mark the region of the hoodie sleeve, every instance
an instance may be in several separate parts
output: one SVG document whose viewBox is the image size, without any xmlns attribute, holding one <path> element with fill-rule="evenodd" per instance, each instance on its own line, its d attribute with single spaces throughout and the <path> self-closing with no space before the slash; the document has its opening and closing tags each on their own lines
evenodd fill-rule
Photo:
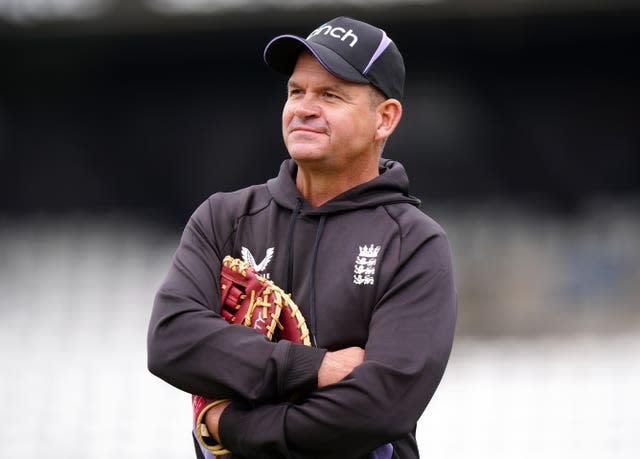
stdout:
<svg viewBox="0 0 640 459">
<path fill-rule="evenodd" d="M 221 229 L 219 235 L 214 232 L 213 215 L 226 222 L 235 222 L 232 217 L 224 214 L 225 208 L 216 208 L 215 195 L 197 209 L 187 224 L 167 275 L 157 292 L 149 324 L 147 346 L 149 371 L 183 391 L 213 398 L 227 397 L 238 398 L 251 402 L 277 399 L 292 391 L 309 391 L 317 387 L 317 370 L 324 355 L 322 350 L 293 345 L 287 342 L 273 343 L 260 334 L 246 327 L 229 325 L 218 313 L 220 307 L 219 276 L 222 258 L 229 252 L 225 240 L 230 238 L 234 223 L 215 226 Z"/>
<path fill-rule="evenodd" d="M 401 438 L 414 431 L 418 420 L 434 393 L 443 375 L 452 347 L 456 316 L 456 296 L 453 281 L 450 247 L 443 232 L 427 238 L 416 236 L 416 231 L 407 230 L 403 234 L 402 248 L 398 257 L 397 271 L 375 308 L 370 323 L 365 361 L 341 382 L 318 390 L 302 403 L 265 405 L 254 409 L 238 404 L 232 404 L 222 414 L 219 430 L 223 444 L 241 457 L 262 458 L 329 458 L 336 457 L 355 458 L 364 457 L 378 446 Z"/>
</svg>

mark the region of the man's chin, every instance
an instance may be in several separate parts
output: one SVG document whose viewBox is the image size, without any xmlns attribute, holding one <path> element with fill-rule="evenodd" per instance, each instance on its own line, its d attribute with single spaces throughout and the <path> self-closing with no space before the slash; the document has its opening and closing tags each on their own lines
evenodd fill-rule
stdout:
<svg viewBox="0 0 640 459">
<path fill-rule="evenodd" d="M 326 154 L 322 151 L 317 149 L 311 148 L 292 148 L 288 150 L 292 159 L 298 163 L 302 163 L 317 162 L 321 161 L 326 158 Z"/>
</svg>

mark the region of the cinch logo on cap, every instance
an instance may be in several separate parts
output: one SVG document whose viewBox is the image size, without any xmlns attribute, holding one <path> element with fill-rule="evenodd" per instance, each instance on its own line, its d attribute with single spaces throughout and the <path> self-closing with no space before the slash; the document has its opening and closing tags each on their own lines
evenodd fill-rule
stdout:
<svg viewBox="0 0 640 459">
<path fill-rule="evenodd" d="M 331 27 L 328 23 L 312 31 L 307 38 L 307 40 L 315 36 L 322 34 L 327 35 L 340 40 L 344 41 L 349 38 L 351 39 L 350 47 L 352 47 L 357 43 L 358 39 L 357 35 L 353 33 L 352 29 L 347 30 L 341 27 Z"/>
</svg>

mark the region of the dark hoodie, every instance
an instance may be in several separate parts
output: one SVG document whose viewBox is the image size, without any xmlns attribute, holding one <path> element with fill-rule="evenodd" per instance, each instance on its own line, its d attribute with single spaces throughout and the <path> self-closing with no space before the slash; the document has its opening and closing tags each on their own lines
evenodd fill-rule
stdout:
<svg viewBox="0 0 640 459">
<path fill-rule="evenodd" d="M 283 163 L 278 176 L 264 184 L 229 193 L 215 193 L 196 210 L 186 227 L 167 276 L 157 294 L 149 326 L 148 363 L 150 371 L 181 390 L 214 398 L 236 399 L 224 412 L 219 427 L 222 443 L 239 458 L 361 458 L 388 441 L 393 443 L 394 458 L 418 458 L 415 431 L 417 422 L 441 380 L 451 349 L 457 312 L 449 243 L 441 227 L 417 208 L 419 201 L 408 194 L 408 178 L 400 163 L 382 159 L 379 177 L 352 189 L 317 208 L 312 208 L 295 187 L 296 164 L 289 159 Z M 248 327 L 230 326 L 219 315 L 219 268 L 225 255 L 254 260 L 275 283 L 291 293 L 309 323 L 316 348 L 285 342 L 272 343 Z M 317 373 L 325 352 L 356 345 L 365 348 L 365 362 L 339 383 L 317 390 Z M 298 403 L 287 402 L 293 393 L 307 395 Z"/>
</svg>

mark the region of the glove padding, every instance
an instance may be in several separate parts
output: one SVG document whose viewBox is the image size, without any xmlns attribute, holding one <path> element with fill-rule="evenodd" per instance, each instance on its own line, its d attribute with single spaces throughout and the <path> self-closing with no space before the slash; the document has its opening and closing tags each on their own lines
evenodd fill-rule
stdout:
<svg viewBox="0 0 640 459">
<path fill-rule="evenodd" d="M 265 336 L 271 341 L 285 340 L 304 345 L 311 346 L 309 329 L 299 308 L 285 292 L 271 281 L 258 273 L 245 261 L 227 256 L 223 261 L 220 278 L 221 298 L 221 315 L 227 322 L 252 328 Z M 207 410 L 224 401 L 208 399 L 199 395 L 192 395 L 195 432 L 201 446 L 218 457 L 231 453 L 221 445 L 217 444 L 206 428 L 205 417 Z"/>
<path fill-rule="evenodd" d="M 267 337 L 271 341 L 287 340 L 296 343 L 311 346 L 310 334 L 305 320 L 298 307 L 285 292 L 271 281 L 258 273 L 247 262 L 227 256 L 223 261 L 223 266 L 221 272 L 221 315 L 231 324 L 240 324 L 253 328 Z"/>
</svg>

